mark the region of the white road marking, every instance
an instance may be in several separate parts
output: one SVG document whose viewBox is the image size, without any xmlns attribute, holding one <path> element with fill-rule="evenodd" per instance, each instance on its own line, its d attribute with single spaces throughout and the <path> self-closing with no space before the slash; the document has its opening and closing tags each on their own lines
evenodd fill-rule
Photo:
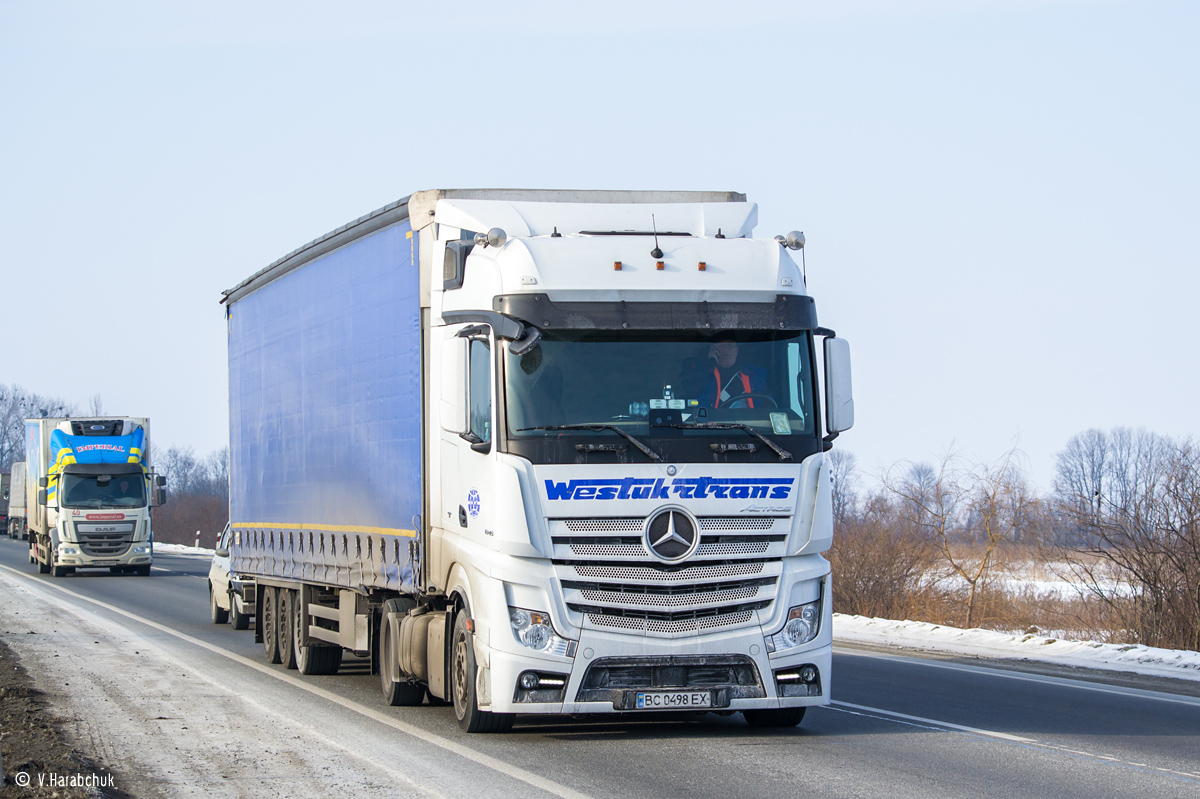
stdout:
<svg viewBox="0 0 1200 799">
<path fill-rule="evenodd" d="M 935 725 L 939 727 L 1022 743 L 1038 743 L 1033 739 L 1001 732 L 993 731 L 932 719 L 900 713 L 893 711 L 834 700 L 830 703 L 836 706 L 850 708 L 925 725 Z"/>
<path fill-rule="evenodd" d="M 0 568 L 44 587 L 53 589 L 85 601 L 263 673 L 392 728 L 546 792 L 567 799 L 592 799 L 588 795 L 440 736 L 357 703 L 241 655 L 227 651 L 213 644 L 180 632 L 165 625 L 146 619 L 126 610 L 68 589 L 45 580 L 41 580 L 0 563 Z"/>
<path fill-rule="evenodd" d="M 1093 753 L 1011 734 L 901 713 L 874 707 L 833 700 L 829 709 L 849 708 L 853 710 L 842 711 L 862 715 L 869 714 L 899 723 L 935 730 L 942 729 L 994 738 L 1009 742 L 1036 748 L 1066 753 L 1123 766 L 1156 771 L 1194 782 L 1200 773 L 1184 772 L 1125 760 L 1112 756 Z"/>
<path fill-rule="evenodd" d="M 1025 673 L 1001 668 L 942 662 L 937 660 L 902 656 L 850 648 L 836 648 L 835 653 L 897 661 L 927 667 L 981 674 L 1009 679 L 1111 694 L 1200 707 L 1200 697 L 1171 694 L 1163 692 L 1122 686 L 1114 686 L 1077 679 Z"/>
</svg>

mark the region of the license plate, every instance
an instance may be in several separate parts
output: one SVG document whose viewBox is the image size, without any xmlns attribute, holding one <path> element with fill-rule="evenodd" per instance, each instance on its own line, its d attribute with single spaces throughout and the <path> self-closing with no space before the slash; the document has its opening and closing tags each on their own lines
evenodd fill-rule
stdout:
<svg viewBox="0 0 1200 799">
<path fill-rule="evenodd" d="M 94 561 L 92 565 L 99 567 L 108 566 L 112 566 L 117 565 L 117 561 L 113 560 L 98 560 Z"/>
<path fill-rule="evenodd" d="M 712 706 L 712 695 L 710 691 L 687 692 L 638 692 L 636 699 L 636 709 L 649 710 L 666 710 L 700 708 L 708 708 Z"/>
</svg>

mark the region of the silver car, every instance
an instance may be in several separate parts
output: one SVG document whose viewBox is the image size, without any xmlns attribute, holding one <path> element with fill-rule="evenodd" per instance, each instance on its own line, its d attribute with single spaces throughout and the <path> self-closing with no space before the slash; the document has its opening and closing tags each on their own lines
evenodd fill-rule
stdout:
<svg viewBox="0 0 1200 799">
<path fill-rule="evenodd" d="M 224 624 L 231 619 L 235 630 L 247 630 L 255 612 L 255 583 L 253 578 L 231 573 L 229 549 L 232 533 L 228 524 L 219 536 L 209 573 L 210 613 L 213 624 Z"/>
</svg>

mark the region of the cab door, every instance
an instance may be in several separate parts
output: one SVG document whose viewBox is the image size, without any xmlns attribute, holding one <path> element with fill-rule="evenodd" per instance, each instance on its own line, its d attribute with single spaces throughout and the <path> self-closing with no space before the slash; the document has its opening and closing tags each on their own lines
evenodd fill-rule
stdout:
<svg viewBox="0 0 1200 799">
<path fill-rule="evenodd" d="M 447 329 L 442 367 L 447 373 L 443 375 L 441 457 L 441 526 L 449 532 L 480 540 L 492 534 L 490 509 L 493 504 L 493 435 L 495 415 L 495 393 L 494 336 L 487 325 L 471 325 Z"/>
</svg>

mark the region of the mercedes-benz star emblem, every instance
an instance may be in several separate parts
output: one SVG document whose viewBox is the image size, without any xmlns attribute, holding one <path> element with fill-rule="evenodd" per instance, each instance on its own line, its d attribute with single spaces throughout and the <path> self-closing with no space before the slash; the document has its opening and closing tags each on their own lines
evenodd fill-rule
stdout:
<svg viewBox="0 0 1200 799">
<path fill-rule="evenodd" d="M 651 553 L 663 561 L 674 562 L 687 558 L 694 552 L 699 543 L 698 526 L 692 515 L 679 508 L 664 508 L 649 518 L 645 531 L 645 542 Z"/>
</svg>

